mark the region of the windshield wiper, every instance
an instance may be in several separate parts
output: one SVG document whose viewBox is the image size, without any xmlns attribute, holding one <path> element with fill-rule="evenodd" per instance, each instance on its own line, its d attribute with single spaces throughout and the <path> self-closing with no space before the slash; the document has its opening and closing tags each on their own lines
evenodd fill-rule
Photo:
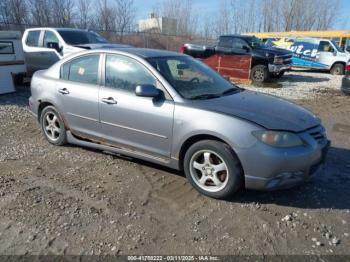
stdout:
<svg viewBox="0 0 350 262">
<path fill-rule="evenodd" d="M 222 95 L 216 94 L 201 94 L 203 95 L 199 95 L 188 98 L 188 99 L 192 100 L 207 99 L 217 98 L 221 96 Z"/>
<path fill-rule="evenodd" d="M 233 94 L 237 93 L 242 91 L 244 89 L 239 88 L 235 87 L 237 88 L 230 88 L 221 93 L 222 96 Z"/>
</svg>

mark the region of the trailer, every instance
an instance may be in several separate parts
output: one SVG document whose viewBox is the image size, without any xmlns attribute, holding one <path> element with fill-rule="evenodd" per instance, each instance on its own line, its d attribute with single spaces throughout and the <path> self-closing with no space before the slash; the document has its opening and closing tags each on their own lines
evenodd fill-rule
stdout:
<svg viewBox="0 0 350 262">
<path fill-rule="evenodd" d="M 21 33 L 18 31 L 0 31 L 0 94 L 15 92 L 15 83 L 23 83 L 23 78 L 26 74 L 26 68 L 22 46 L 21 41 Z"/>
</svg>

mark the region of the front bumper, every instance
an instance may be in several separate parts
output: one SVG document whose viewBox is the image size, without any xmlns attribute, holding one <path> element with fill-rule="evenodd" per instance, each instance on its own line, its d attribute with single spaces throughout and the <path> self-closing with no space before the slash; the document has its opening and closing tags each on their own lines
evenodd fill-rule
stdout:
<svg viewBox="0 0 350 262">
<path fill-rule="evenodd" d="M 245 177 L 245 186 L 247 189 L 262 190 L 267 190 L 265 191 L 290 188 L 299 184 L 303 182 L 307 181 L 317 174 L 320 170 L 325 161 L 331 143 L 328 139 L 325 144 L 320 148 L 320 154 L 318 158 L 312 162 L 308 162 L 308 158 L 301 157 L 292 159 L 288 163 L 295 166 L 295 168 L 284 171 L 272 177 L 267 178 L 247 175 Z M 305 166 L 300 166 L 300 163 L 309 163 Z"/>
<path fill-rule="evenodd" d="M 342 84 L 341 89 L 344 94 L 349 95 L 350 95 L 350 76 L 344 76 L 342 80 Z"/>
<path fill-rule="evenodd" d="M 286 71 L 291 69 L 291 64 L 269 64 L 268 67 L 269 72 L 272 73 L 279 73 L 283 71 Z"/>
</svg>

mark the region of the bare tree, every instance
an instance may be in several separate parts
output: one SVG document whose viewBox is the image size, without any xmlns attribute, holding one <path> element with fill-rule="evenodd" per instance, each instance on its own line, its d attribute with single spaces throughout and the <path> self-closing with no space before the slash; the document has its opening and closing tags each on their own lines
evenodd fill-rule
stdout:
<svg viewBox="0 0 350 262">
<path fill-rule="evenodd" d="M 192 35 L 196 33 L 198 24 L 198 14 L 194 14 L 194 12 L 191 0 L 165 0 L 157 6 L 161 9 L 154 12 L 160 16 L 172 18 L 177 20 L 177 28 L 174 34 L 183 35 Z"/>
<path fill-rule="evenodd" d="M 90 27 L 91 25 L 91 1 L 89 0 L 79 0 L 77 3 L 77 24 L 79 28 L 83 28 L 86 29 Z"/>
<path fill-rule="evenodd" d="M 22 25 L 28 22 L 28 10 L 26 2 L 22 0 L 2 0 L 0 4 L 0 22 L 6 24 Z"/>
<path fill-rule="evenodd" d="M 115 30 L 115 28 L 116 22 L 115 24 L 116 14 L 115 7 L 111 5 L 110 4 L 107 0 L 98 0 L 97 3 L 97 11 L 95 15 L 96 19 L 96 25 L 102 30 Z"/>
<path fill-rule="evenodd" d="M 64 27 L 73 25 L 74 13 L 74 9 L 75 5 L 73 1 L 74 0 L 52 0 L 52 9 L 54 10 L 54 14 L 52 19 L 55 26 L 64 26 Z"/>
<path fill-rule="evenodd" d="M 122 41 L 123 36 L 126 31 L 131 31 L 133 26 L 134 26 L 134 19 L 136 10 L 134 6 L 134 1 L 132 0 L 115 0 L 116 2 L 115 13 L 115 17 L 116 29 L 120 34 L 120 38 Z"/>
<path fill-rule="evenodd" d="M 219 35 L 228 34 L 232 30 L 231 25 L 231 19 L 229 1 L 227 0 L 222 0 L 220 3 L 219 16 L 216 16 L 217 18 L 215 22 L 214 29 L 216 34 Z"/>
<path fill-rule="evenodd" d="M 31 18 L 31 23 L 40 26 L 51 26 L 52 24 L 52 14 L 54 13 L 51 7 L 50 0 L 30 0 L 29 2 Z"/>
</svg>

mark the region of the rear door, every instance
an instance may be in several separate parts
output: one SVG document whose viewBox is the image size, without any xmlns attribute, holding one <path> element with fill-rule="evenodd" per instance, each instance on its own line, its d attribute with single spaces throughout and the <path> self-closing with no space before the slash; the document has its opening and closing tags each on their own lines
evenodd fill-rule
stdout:
<svg viewBox="0 0 350 262">
<path fill-rule="evenodd" d="M 23 49 L 28 72 L 30 74 L 38 70 L 43 69 L 40 63 L 40 53 L 42 49 L 39 44 L 39 42 L 41 34 L 41 30 L 31 30 L 27 32 L 26 39 L 24 39 Z"/>
<path fill-rule="evenodd" d="M 165 92 L 162 86 L 153 74 L 147 69 L 145 65 L 134 59 L 126 56 L 113 54 L 106 54 L 105 65 L 105 83 L 100 92 L 99 99 L 100 118 L 103 133 L 105 138 L 109 143 L 124 147 L 130 150 L 137 150 L 156 157 L 170 157 L 173 122 L 174 101 L 165 93 L 164 97 L 155 98 L 145 97 L 140 97 L 135 95 L 135 89 L 137 85 L 150 84 L 155 86 Z"/>
<path fill-rule="evenodd" d="M 98 103 L 98 98 L 100 77 L 100 54 L 97 53 L 80 56 L 62 65 L 61 70 L 61 75 L 60 80 L 56 82 L 57 95 L 61 110 L 68 124 L 69 128 L 74 134 L 78 134 L 84 137 L 93 138 L 98 138 L 101 136 L 99 120 Z"/>
</svg>

